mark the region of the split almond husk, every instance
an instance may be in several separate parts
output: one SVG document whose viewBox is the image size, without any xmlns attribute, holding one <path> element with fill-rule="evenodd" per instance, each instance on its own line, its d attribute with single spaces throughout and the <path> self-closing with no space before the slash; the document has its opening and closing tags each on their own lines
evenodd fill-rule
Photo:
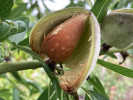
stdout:
<svg viewBox="0 0 133 100">
<path fill-rule="evenodd" d="M 100 51 L 100 30 L 98 22 L 95 16 L 90 12 L 85 9 L 81 8 L 70 8 L 58 11 L 49 14 L 41 18 L 31 31 L 30 38 L 30 42 L 32 50 L 44 57 L 46 55 L 52 60 L 56 62 L 63 62 L 65 66 L 69 68 L 68 70 L 64 71 L 64 75 L 61 76 L 60 81 L 60 85 L 63 90 L 69 93 L 73 93 L 77 91 L 77 90 L 87 77 L 90 73 L 95 65 Z M 49 51 L 53 52 L 52 49 L 56 50 L 57 52 L 52 53 L 51 57 L 51 53 L 49 53 Z M 57 44 L 58 42 L 59 47 L 56 48 Z M 63 46 L 64 47 L 66 48 L 64 50 Z M 62 57 L 61 53 L 62 54 L 64 55 Z M 53 42 L 48 42 L 51 41 Z M 68 50 L 71 49 L 73 50 Z"/>
</svg>

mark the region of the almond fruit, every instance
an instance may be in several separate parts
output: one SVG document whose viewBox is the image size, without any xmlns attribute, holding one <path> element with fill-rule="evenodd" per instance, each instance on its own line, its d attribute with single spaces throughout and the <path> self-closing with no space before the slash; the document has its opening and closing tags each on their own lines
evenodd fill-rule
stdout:
<svg viewBox="0 0 133 100">
<path fill-rule="evenodd" d="M 85 21 L 88 16 L 84 14 L 80 14 L 75 16 L 74 16 L 64 22 L 55 28 L 45 37 L 43 42 L 42 43 L 42 50 L 44 50 L 44 53 L 52 60 L 56 62 L 61 62 L 65 60 L 71 55 L 75 48 L 80 38 L 80 37 L 84 30 L 84 27 Z"/>
<path fill-rule="evenodd" d="M 110 13 L 106 16 L 104 18 L 101 24 L 101 35 L 105 43 L 107 43 L 107 44 L 115 47 L 119 49 L 127 49 L 133 46 L 133 22 L 132 24 L 133 20 L 133 9 L 118 9 L 120 10 L 115 10 Z"/>
<path fill-rule="evenodd" d="M 77 90 L 86 79 L 94 67 L 96 63 L 100 50 L 100 30 L 98 22 L 94 14 L 87 10 L 83 8 L 77 7 L 73 7 L 75 8 L 69 8 L 54 12 L 51 13 L 41 18 L 36 24 L 33 28 L 30 34 L 30 43 L 32 50 L 40 55 L 41 57 L 46 55 L 52 60 L 55 62 L 63 62 L 64 66 L 68 68 L 70 69 L 64 71 L 64 73 L 60 78 L 60 87 L 65 91 L 68 93 L 73 93 L 77 91 Z"/>
</svg>

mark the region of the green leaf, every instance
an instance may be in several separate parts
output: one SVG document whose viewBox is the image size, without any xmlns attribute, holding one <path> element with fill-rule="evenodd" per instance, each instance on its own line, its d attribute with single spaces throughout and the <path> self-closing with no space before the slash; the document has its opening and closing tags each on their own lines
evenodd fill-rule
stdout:
<svg viewBox="0 0 133 100">
<path fill-rule="evenodd" d="M 13 0 L 0 0 L 0 18 L 4 19 L 8 17 L 10 15 L 13 4 Z"/>
<path fill-rule="evenodd" d="M 85 96 L 85 100 L 91 100 L 87 94 Z"/>
<path fill-rule="evenodd" d="M 31 86 L 39 92 L 42 92 L 43 90 L 41 86 L 37 83 L 34 81 L 30 80 L 26 80 L 26 83 L 30 86 Z"/>
<path fill-rule="evenodd" d="M 98 93 L 90 90 L 85 89 L 87 88 L 82 87 L 83 91 L 84 90 L 89 96 L 90 94 L 91 100 L 109 100 L 109 99 L 101 94 Z"/>
<path fill-rule="evenodd" d="M 77 6 L 75 7 L 85 7 L 85 1 L 80 1 L 76 3 L 74 3 L 72 2 L 65 7 L 66 8 L 73 7 Z"/>
<path fill-rule="evenodd" d="M 25 32 L 22 32 L 18 34 L 13 35 L 9 37 L 10 42 L 13 42 L 18 43 L 23 40 L 25 36 L 27 31 L 23 31 Z"/>
<path fill-rule="evenodd" d="M 111 4 L 109 8 L 110 10 L 114 10 L 117 9 L 118 3 L 119 5 L 120 0 L 117 0 L 115 1 Z"/>
<path fill-rule="evenodd" d="M 22 81 L 22 79 L 20 75 L 19 76 L 18 72 L 11 72 L 11 74 L 16 80 L 21 81 Z"/>
<path fill-rule="evenodd" d="M 13 90 L 13 100 L 20 100 L 20 94 L 18 88 L 14 87 Z"/>
<path fill-rule="evenodd" d="M 17 5 L 19 6 L 12 10 L 12 11 L 9 17 L 9 19 L 13 19 L 19 16 L 26 10 L 27 4 L 28 3 L 20 3 Z"/>
<path fill-rule="evenodd" d="M 2 22 L 2 24 L 0 26 L 0 37 L 2 37 L 6 32 L 7 34 L 10 29 L 10 25 L 8 23 Z"/>
<path fill-rule="evenodd" d="M 21 21 L 25 22 L 25 23 L 28 29 L 29 25 L 29 18 L 27 17 L 18 17 L 12 20 L 15 21 Z"/>
<path fill-rule="evenodd" d="M 64 91 L 63 92 L 63 96 L 66 100 L 70 100 L 69 97 L 70 94 L 69 94 Z"/>
<path fill-rule="evenodd" d="M 20 33 L 26 30 L 26 24 L 22 21 L 14 21 L 16 22 L 10 21 L 5 21 L 8 23 L 2 22 L 2 25 L 0 27 L 0 42 L 4 41 L 5 40 L 12 35 L 19 33 Z"/>
<path fill-rule="evenodd" d="M 0 52 L 0 63 L 3 62 L 4 58 L 2 55 L 1 50 Z"/>
<path fill-rule="evenodd" d="M 0 97 L 2 97 L 6 99 L 8 99 L 8 97 L 12 95 L 10 90 L 8 89 L 1 89 L 0 92 Z"/>
<path fill-rule="evenodd" d="M 97 63 L 103 66 L 104 67 L 116 72 L 120 74 L 128 77 L 133 78 L 133 70 L 131 69 L 126 68 L 118 65 L 107 62 L 102 60 L 98 59 Z"/>
<path fill-rule="evenodd" d="M 23 3 L 23 0 L 17 0 L 14 2 L 18 4 L 19 3 Z"/>
<path fill-rule="evenodd" d="M 106 14 L 107 14 L 108 8 L 113 0 L 97 0 L 95 4 L 94 5 L 91 10 L 97 18 L 100 23 Z"/>
<path fill-rule="evenodd" d="M 18 43 L 18 45 L 23 46 L 29 46 L 29 37 L 26 38 Z"/>
<path fill-rule="evenodd" d="M 31 14 L 34 10 L 36 6 L 34 3 L 30 8 L 26 10 L 26 14 L 27 16 L 31 15 Z M 47 10 L 47 9 L 46 8 L 46 10 Z"/>
<path fill-rule="evenodd" d="M 29 25 L 29 18 L 25 17 L 19 17 L 12 20 L 15 21 L 19 21 L 17 20 L 25 22 L 26 26 L 26 30 L 25 31 L 18 34 L 16 34 L 12 36 L 10 36 L 9 40 L 12 42 L 18 43 L 23 40 L 27 32 Z"/>
<path fill-rule="evenodd" d="M 0 100 L 6 100 L 4 99 L 0 97 Z"/>
<path fill-rule="evenodd" d="M 49 91 L 48 90 L 48 86 L 41 94 L 37 100 L 44 100 L 45 97 L 45 100 L 48 100 L 50 99 L 48 99 L 48 95 Z M 54 87 L 52 86 L 50 86 L 50 93 L 51 99 L 49 100 L 53 100 L 57 100 L 57 96 L 54 90 Z M 52 95 L 53 95 L 53 96 L 52 97 Z"/>
<path fill-rule="evenodd" d="M 98 78 L 94 75 L 90 75 L 88 79 L 87 78 L 87 82 L 89 82 L 92 86 L 93 84 L 94 89 L 99 93 L 105 96 L 106 98 L 107 96 L 107 95 L 104 89 L 104 88 Z"/>
<path fill-rule="evenodd" d="M 104 53 L 107 55 L 113 58 L 117 59 L 117 57 L 112 53 Z"/>
<path fill-rule="evenodd" d="M 40 85 L 35 82 L 31 80 L 26 80 L 21 77 L 18 72 L 11 72 L 11 75 L 20 83 L 27 87 L 31 93 L 32 95 L 32 93 L 33 92 L 37 91 L 35 92 L 42 92 L 43 91 Z M 33 89 L 34 88 L 35 91 L 33 91 L 31 91 L 31 87 L 30 89 L 31 85 Z"/>
<path fill-rule="evenodd" d="M 22 79 L 24 78 L 20 76 L 18 72 L 11 72 L 11 74 L 17 81 L 25 86 L 29 89 L 29 87 L 25 79 Z"/>
<path fill-rule="evenodd" d="M 49 68 L 41 57 L 30 49 L 30 48 L 22 46 L 17 45 L 16 43 L 12 42 L 11 44 L 16 48 L 21 50 L 31 55 L 41 63 L 45 71 L 49 77 L 52 83 L 57 94 L 59 99 L 60 99 L 61 95 L 61 89 L 59 85 L 58 78 L 53 74 L 51 72 L 50 68 Z"/>
</svg>

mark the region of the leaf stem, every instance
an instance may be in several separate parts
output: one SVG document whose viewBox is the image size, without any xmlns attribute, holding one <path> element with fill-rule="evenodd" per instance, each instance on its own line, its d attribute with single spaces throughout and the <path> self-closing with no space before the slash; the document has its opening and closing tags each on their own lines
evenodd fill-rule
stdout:
<svg viewBox="0 0 133 100">
<path fill-rule="evenodd" d="M 6 62 L 0 63 L 0 74 L 8 72 L 12 72 L 17 71 L 29 69 L 34 69 L 42 67 L 41 63 L 40 62 L 36 60 L 31 60 L 33 61 L 29 61 L 17 62 Z"/>
</svg>

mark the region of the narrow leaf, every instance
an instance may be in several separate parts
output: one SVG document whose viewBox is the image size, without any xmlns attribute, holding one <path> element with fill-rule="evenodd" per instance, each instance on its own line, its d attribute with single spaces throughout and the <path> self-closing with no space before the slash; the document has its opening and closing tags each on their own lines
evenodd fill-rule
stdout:
<svg viewBox="0 0 133 100">
<path fill-rule="evenodd" d="M 90 90 L 85 89 L 87 88 L 82 87 L 83 91 L 84 90 L 89 96 L 90 94 L 91 100 L 109 100 L 109 99 L 101 94 L 98 93 Z"/>
<path fill-rule="evenodd" d="M 43 91 L 37 100 L 44 100 L 45 97 L 45 100 L 48 100 L 48 87 Z M 54 93 L 54 89 L 53 86 L 50 86 L 50 97 L 53 94 L 52 98 L 50 100 L 57 100 L 57 97 L 56 94 Z M 54 94 L 53 93 L 54 93 Z"/>
<path fill-rule="evenodd" d="M 21 81 L 22 81 L 22 79 L 18 72 L 11 72 L 11 74 L 16 80 Z"/>
<path fill-rule="evenodd" d="M 6 18 L 10 15 L 13 4 L 14 3 L 13 0 L 0 0 L 0 18 L 5 19 Z"/>
<path fill-rule="evenodd" d="M 108 62 L 98 59 L 97 63 L 103 66 L 104 67 L 116 72 L 123 75 L 128 77 L 133 78 L 133 70 L 131 69 L 126 68 L 115 64 L 113 64 L 109 62 Z"/>
<path fill-rule="evenodd" d="M 20 42 L 19 41 L 18 45 L 23 46 L 29 46 L 29 37 L 26 38 Z"/>
<path fill-rule="evenodd" d="M 63 92 L 63 96 L 66 100 L 70 100 L 69 97 L 70 94 L 69 94 L 64 91 Z"/>
<path fill-rule="evenodd" d="M 113 0 L 97 0 L 95 4 L 94 5 L 91 10 L 97 18 L 100 23 L 106 14 L 107 14 L 108 8 Z"/>
<path fill-rule="evenodd" d="M 42 65 L 45 71 L 49 77 L 52 83 L 57 94 L 59 99 L 60 99 L 61 95 L 61 89 L 59 85 L 58 78 L 53 74 L 51 72 L 50 68 L 49 68 L 41 57 L 30 49 L 30 48 L 22 46 L 17 45 L 16 43 L 12 42 L 11 44 L 16 48 L 21 50 L 31 55 L 36 59 L 39 61 L 40 61 L 40 62 Z"/>
<path fill-rule="evenodd" d="M 85 100 L 91 100 L 87 94 L 85 96 Z"/>
<path fill-rule="evenodd" d="M 97 92 L 107 97 L 107 95 L 104 89 L 104 88 L 98 78 L 94 75 L 90 75 L 89 78 L 88 80 L 87 78 L 87 82 L 89 82 L 92 86 L 93 84 L 93 86 Z"/>
<path fill-rule="evenodd" d="M 8 89 L 1 89 L 0 92 L 0 97 L 8 97 L 11 96 L 11 91 Z M 8 98 L 4 98 L 6 99 Z"/>
<path fill-rule="evenodd" d="M 13 89 L 13 100 L 20 100 L 20 95 L 19 91 L 15 86 Z"/>
<path fill-rule="evenodd" d="M 30 86 L 31 86 L 39 92 L 42 92 L 43 90 L 41 86 L 37 83 L 34 81 L 30 80 L 26 80 L 26 83 Z"/>
</svg>

